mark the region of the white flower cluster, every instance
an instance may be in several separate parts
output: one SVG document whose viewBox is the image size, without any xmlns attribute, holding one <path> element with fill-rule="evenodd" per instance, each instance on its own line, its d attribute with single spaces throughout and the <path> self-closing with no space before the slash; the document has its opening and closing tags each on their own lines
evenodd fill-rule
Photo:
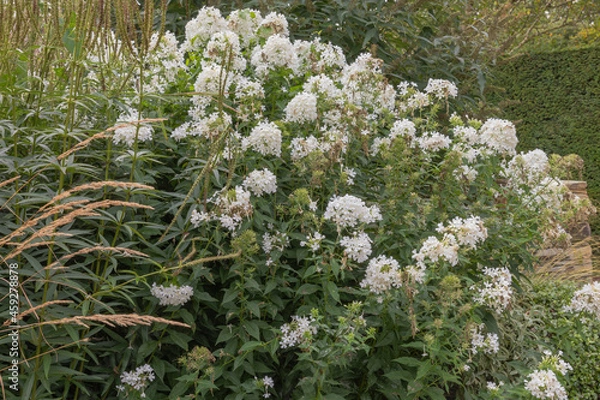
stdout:
<svg viewBox="0 0 600 400">
<path fill-rule="evenodd" d="M 484 267 L 483 270 L 484 278 L 479 285 L 473 287 L 477 292 L 473 299 L 478 303 L 485 305 L 498 313 L 502 312 L 507 308 L 511 301 L 512 297 L 512 276 L 508 268 L 492 268 Z"/>
<path fill-rule="evenodd" d="M 487 230 L 485 227 L 483 222 L 479 216 L 472 216 L 464 220 L 463 218 L 456 217 L 445 227 L 440 223 L 437 228 L 437 232 L 445 234 L 451 234 L 455 236 L 459 245 L 464 246 L 470 249 L 476 249 L 478 244 L 483 243 L 487 237 Z"/>
<path fill-rule="evenodd" d="M 155 377 L 153 368 L 150 365 L 146 364 L 139 367 L 134 371 L 127 371 L 122 373 L 120 377 L 122 383 L 129 386 L 129 387 L 138 392 L 141 398 L 146 398 L 145 390 L 149 383 L 150 382 L 154 381 Z M 122 385 L 118 385 L 117 388 L 120 391 L 126 391 L 127 389 Z"/>
<path fill-rule="evenodd" d="M 217 218 L 220 222 L 222 226 L 231 231 L 235 231 L 242 222 L 243 218 L 252 216 L 253 208 L 249 198 L 251 194 L 240 186 L 236 186 L 235 188 L 226 192 L 218 192 L 209 200 L 216 205 L 219 211 Z"/>
<path fill-rule="evenodd" d="M 381 255 L 378 257 L 371 260 L 367 266 L 365 278 L 360 282 L 360 286 L 364 288 L 368 288 L 370 292 L 377 294 L 382 294 L 388 291 L 393 287 L 400 287 L 402 283 L 400 267 L 398 263 L 395 259 Z"/>
<path fill-rule="evenodd" d="M 264 194 L 272 194 L 276 192 L 277 188 L 277 180 L 275 175 L 268 169 L 264 168 L 263 170 L 255 170 L 250 173 L 243 182 L 243 186 L 251 192 L 256 196 L 260 197 Z"/>
<path fill-rule="evenodd" d="M 382 216 L 379 209 L 376 205 L 369 207 L 366 206 L 363 200 L 351 195 L 346 195 L 339 197 L 334 195 L 330 200 L 325 211 L 324 218 L 332 221 L 340 228 L 356 227 L 359 223 L 369 224 L 381 220 Z"/>
<path fill-rule="evenodd" d="M 536 370 L 529 375 L 525 381 L 525 389 L 529 391 L 531 395 L 538 399 L 567 400 L 568 398 L 567 392 L 558 379 L 553 370 Z"/>
<path fill-rule="evenodd" d="M 291 142 L 291 159 L 295 161 L 299 160 L 307 156 L 313 152 L 317 151 L 321 151 L 321 147 L 318 140 L 312 135 L 307 138 L 293 138 Z"/>
<path fill-rule="evenodd" d="M 503 169 L 502 175 L 517 184 L 536 184 L 544 178 L 548 176 L 549 164 L 547 154 L 541 150 L 537 149 L 532 151 L 514 156 Z"/>
<path fill-rule="evenodd" d="M 286 115 L 285 120 L 291 122 L 303 123 L 306 122 L 312 122 L 316 121 L 318 116 L 317 107 L 317 97 L 314 93 L 301 92 L 294 97 L 287 105 L 284 111 Z"/>
<path fill-rule="evenodd" d="M 554 370 L 562 375 L 566 375 L 568 372 L 573 370 L 572 366 L 567 362 L 562 359 L 563 352 L 559 350 L 558 354 L 554 354 L 548 350 L 544 350 L 544 355 L 540 363 L 539 368 L 546 368 Z"/>
<path fill-rule="evenodd" d="M 600 280 L 595 282 L 586 284 L 579 290 L 575 292 L 569 305 L 565 309 L 572 312 L 586 312 L 596 317 L 594 318 L 600 319 Z"/>
<path fill-rule="evenodd" d="M 477 354 L 481 351 L 486 354 L 496 354 L 499 350 L 499 339 L 497 334 L 493 333 L 488 333 L 484 336 L 481 332 L 481 330 L 484 326 L 483 324 L 478 327 L 471 329 L 471 350 L 473 354 Z"/>
<path fill-rule="evenodd" d="M 204 43 L 208 41 L 213 34 L 223 31 L 227 29 L 227 21 L 222 16 L 220 10 L 213 7 L 203 7 L 199 11 L 197 16 L 186 24 L 186 40 L 183 45 L 183 50 L 188 51 L 193 51 L 199 49 Z"/>
<path fill-rule="evenodd" d="M 146 56 L 145 62 L 146 66 L 143 73 L 144 86 L 143 91 L 149 93 L 164 93 L 170 83 L 175 81 L 178 72 L 187 69 L 184 60 L 184 54 L 178 47 L 178 42 L 175 36 L 172 32 L 166 31 L 161 35 L 157 33 L 153 33 L 150 42 L 150 50 Z M 141 77 L 136 79 L 142 80 Z"/>
<path fill-rule="evenodd" d="M 355 261 L 360 263 L 366 261 L 370 255 L 372 251 L 371 247 L 372 241 L 369 236 L 369 235 L 363 232 L 355 232 L 353 237 L 345 236 L 341 239 L 340 243 L 344 248 L 345 254 L 351 259 Z"/>
<path fill-rule="evenodd" d="M 114 130 L 113 141 L 116 144 L 124 143 L 130 147 L 132 147 L 136 141 L 139 142 L 143 142 L 150 141 L 152 138 L 153 128 L 147 124 L 139 123 L 139 121 L 143 119 L 140 113 L 132 108 L 128 108 L 125 112 L 122 113 L 118 119 L 116 126 L 119 127 Z"/>
<path fill-rule="evenodd" d="M 429 152 L 433 152 L 449 148 L 451 143 L 451 139 L 446 136 L 434 131 L 435 132 L 426 132 L 421 136 L 416 138 L 416 142 L 419 148 L 425 151 Z"/>
<path fill-rule="evenodd" d="M 294 46 L 288 37 L 277 34 L 269 37 L 263 47 L 256 47 L 253 52 L 251 59 L 251 63 L 254 67 L 256 72 L 259 76 L 264 77 L 271 71 L 282 68 L 289 68 L 295 75 L 299 66 L 299 59 Z"/>
<path fill-rule="evenodd" d="M 260 123 L 255 127 L 253 128 L 248 137 L 243 138 L 242 143 L 242 149 L 245 150 L 249 148 L 263 155 L 272 155 L 279 157 L 281 153 L 282 135 L 281 131 L 274 123 L 265 121 Z"/>
<path fill-rule="evenodd" d="M 487 120 L 480 129 L 480 143 L 484 145 L 488 148 L 502 155 L 513 155 L 516 153 L 515 149 L 518 142 L 515 126 L 511 121 L 492 118 Z"/>
<path fill-rule="evenodd" d="M 154 282 L 151 289 L 151 294 L 158 299 L 160 305 L 182 305 L 189 301 L 193 295 L 193 288 L 187 285 L 179 287 L 171 284 L 170 286 L 166 287 L 162 285 L 158 286 Z"/>
<path fill-rule="evenodd" d="M 436 230 L 444 236 L 440 240 L 434 236 L 428 237 L 418 251 L 414 250 L 412 258 L 416 261 L 419 267 L 425 268 L 425 261 L 428 260 L 433 263 L 437 263 L 439 259 L 443 259 L 453 266 L 457 265 L 459 260 L 458 253 L 462 245 L 468 249 L 473 250 L 487 238 L 487 231 L 480 217 L 476 216 L 472 216 L 466 219 L 462 219 L 456 216 L 446 227 L 441 222 Z"/>
<path fill-rule="evenodd" d="M 264 376 L 262 380 L 260 380 L 260 383 L 264 389 L 263 398 L 270 398 L 271 396 L 271 392 L 270 394 L 269 389 L 274 388 L 274 382 L 273 378 L 268 376 Z"/>
<path fill-rule="evenodd" d="M 456 97 L 458 94 L 458 90 L 457 86 L 453 83 L 447 80 L 441 79 L 429 79 L 428 83 L 424 91 L 429 94 L 434 96 L 439 99 L 446 99 L 450 97 Z"/>
<path fill-rule="evenodd" d="M 417 262 L 417 266 L 425 268 L 425 261 L 428 260 L 433 263 L 437 263 L 440 258 L 445 260 L 453 266 L 458 265 L 458 256 L 459 246 L 454 235 L 445 233 L 441 241 L 434 236 L 431 236 L 426 239 L 419 250 L 420 251 L 413 250 L 412 258 Z"/>
<path fill-rule="evenodd" d="M 282 334 L 283 334 L 280 343 L 280 347 L 284 349 L 290 347 L 309 343 L 317 332 L 317 327 L 313 323 L 317 321 L 312 317 L 306 317 L 292 316 L 292 322 L 288 324 L 284 324 L 281 328 Z"/>
<path fill-rule="evenodd" d="M 316 252 L 320 249 L 321 241 L 326 237 L 318 232 L 313 233 L 315 234 L 310 234 L 308 235 L 306 240 L 300 242 L 300 246 L 304 247 L 307 246 L 310 248 L 312 252 Z"/>
</svg>

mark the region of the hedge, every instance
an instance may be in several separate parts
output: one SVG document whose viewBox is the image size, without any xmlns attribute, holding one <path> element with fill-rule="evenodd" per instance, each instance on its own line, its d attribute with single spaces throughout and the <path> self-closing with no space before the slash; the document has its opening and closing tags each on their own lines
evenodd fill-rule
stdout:
<svg viewBox="0 0 600 400">
<path fill-rule="evenodd" d="M 583 178 L 588 182 L 588 192 L 597 207 L 600 203 L 600 73 L 598 69 L 600 65 L 600 47 L 586 49 L 544 53 L 525 54 L 499 66 L 494 70 L 493 86 L 503 89 L 491 95 L 489 99 L 503 110 L 503 117 L 516 122 L 519 140 L 518 151 L 527 151 L 538 148 L 550 153 L 565 155 L 574 153 L 580 155 L 585 162 Z"/>
</svg>

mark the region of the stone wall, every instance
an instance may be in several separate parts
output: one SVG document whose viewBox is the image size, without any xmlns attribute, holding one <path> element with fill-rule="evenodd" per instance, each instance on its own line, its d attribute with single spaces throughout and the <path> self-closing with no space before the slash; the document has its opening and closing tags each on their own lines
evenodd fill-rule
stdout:
<svg viewBox="0 0 600 400">
<path fill-rule="evenodd" d="M 555 272 L 570 275 L 575 279 L 580 280 L 590 280 L 594 278 L 594 273 L 592 261 L 591 232 L 590 226 L 587 220 L 582 220 L 569 230 L 572 237 L 572 245 L 566 249 L 551 248 L 540 251 L 536 254 L 540 257 L 540 263 L 543 268 L 549 270 L 550 273 Z M 562 181 L 572 194 L 585 199 L 589 199 L 587 192 L 587 182 L 583 181 L 570 181 Z"/>
</svg>

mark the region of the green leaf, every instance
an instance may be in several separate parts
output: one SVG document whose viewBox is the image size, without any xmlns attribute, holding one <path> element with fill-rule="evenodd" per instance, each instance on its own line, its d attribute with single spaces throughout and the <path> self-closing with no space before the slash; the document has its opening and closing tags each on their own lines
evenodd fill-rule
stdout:
<svg viewBox="0 0 600 400">
<path fill-rule="evenodd" d="M 328 294 L 338 303 L 340 302 L 339 290 L 335 282 L 329 281 L 326 285 L 326 289 Z"/>
<path fill-rule="evenodd" d="M 258 325 L 255 321 L 245 321 L 243 324 L 244 328 L 249 335 L 253 337 L 257 340 L 261 340 L 260 337 L 260 331 Z"/>
<path fill-rule="evenodd" d="M 240 349 L 239 352 L 251 351 L 258 347 L 260 347 L 263 343 L 264 342 L 256 341 L 249 341 L 245 343 L 244 343 Z"/>
</svg>

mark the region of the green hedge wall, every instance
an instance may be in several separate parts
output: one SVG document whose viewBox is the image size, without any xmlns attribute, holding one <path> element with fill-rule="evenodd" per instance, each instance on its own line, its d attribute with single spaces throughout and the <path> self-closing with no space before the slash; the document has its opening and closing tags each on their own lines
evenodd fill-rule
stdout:
<svg viewBox="0 0 600 400">
<path fill-rule="evenodd" d="M 584 179 L 588 181 L 588 193 L 596 206 L 600 205 L 600 48 L 595 48 L 547 53 L 527 54 L 497 67 L 492 81 L 494 87 L 504 89 L 489 96 L 491 102 L 499 105 L 504 112 L 502 117 L 516 122 L 519 141 L 518 151 L 526 151 L 538 148 L 550 153 L 563 155 L 575 153 L 585 159 Z"/>
</svg>

